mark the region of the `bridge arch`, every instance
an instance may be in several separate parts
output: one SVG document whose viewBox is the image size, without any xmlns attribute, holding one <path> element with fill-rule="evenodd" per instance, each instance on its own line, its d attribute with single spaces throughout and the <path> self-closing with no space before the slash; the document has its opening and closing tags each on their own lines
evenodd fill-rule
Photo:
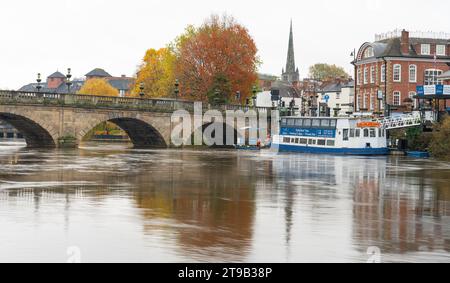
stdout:
<svg viewBox="0 0 450 283">
<path fill-rule="evenodd" d="M 28 147 L 33 148 L 53 148 L 57 146 L 57 131 L 49 125 L 37 117 L 31 114 L 18 113 L 12 112 L 0 112 L 0 119 L 8 123 L 17 129 L 23 136 L 26 142 Z"/>
<path fill-rule="evenodd" d="M 209 122 L 204 122 L 201 127 L 193 129 L 190 140 L 194 145 L 194 136 L 196 132 L 197 131 L 201 131 L 203 137 L 207 128 L 214 125 L 222 128 L 222 136 L 221 138 L 223 145 L 216 145 L 212 147 L 227 148 L 234 148 L 234 146 L 238 144 L 238 139 L 242 139 L 245 138 L 240 135 L 237 129 L 235 129 L 234 125 L 229 125 L 229 124 L 225 122 L 221 123 Z M 228 131 L 230 131 L 230 129 L 233 133 L 233 145 L 227 145 L 227 143 Z M 216 134 L 214 130 L 212 133 L 212 136 L 214 139 Z"/>
<path fill-rule="evenodd" d="M 135 148 L 167 148 L 170 143 L 166 141 L 160 131 L 151 123 L 137 117 L 129 116 L 123 116 L 115 117 L 112 116 L 108 117 L 99 118 L 95 120 L 90 122 L 84 129 L 79 132 L 78 138 L 79 142 L 83 141 L 83 140 L 88 133 L 97 126 L 105 122 L 110 122 L 116 125 L 126 132 L 128 136 L 133 144 Z"/>
</svg>

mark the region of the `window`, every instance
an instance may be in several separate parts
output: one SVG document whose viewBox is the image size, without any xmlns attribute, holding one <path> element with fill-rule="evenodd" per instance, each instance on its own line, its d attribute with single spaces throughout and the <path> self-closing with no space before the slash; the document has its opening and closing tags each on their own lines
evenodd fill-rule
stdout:
<svg viewBox="0 0 450 283">
<path fill-rule="evenodd" d="M 304 138 L 301 138 L 300 140 L 300 144 L 302 144 L 306 145 L 308 142 L 308 140 Z"/>
<path fill-rule="evenodd" d="M 372 138 L 376 138 L 376 130 L 374 129 L 370 129 L 370 137 Z"/>
<path fill-rule="evenodd" d="M 331 121 L 327 119 L 325 119 L 321 121 L 321 126 L 324 127 L 330 127 L 330 123 Z"/>
<path fill-rule="evenodd" d="M 367 109 L 367 106 L 368 94 L 364 94 L 363 100 L 363 104 L 362 108 L 365 109 Z"/>
<path fill-rule="evenodd" d="M 355 129 L 350 129 L 350 138 L 355 138 Z"/>
<path fill-rule="evenodd" d="M 355 137 L 359 138 L 361 135 L 361 130 L 360 129 L 356 129 L 355 136 Z"/>
<path fill-rule="evenodd" d="M 364 84 L 368 84 L 368 68 L 364 68 Z"/>
<path fill-rule="evenodd" d="M 296 119 L 295 121 L 295 125 L 298 126 L 302 126 L 303 124 L 303 120 L 301 119 Z"/>
<path fill-rule="evenodd" d="M 311 119 L 305 119 L 303 125 L 305 127 L 311 127 L 311 123 L 312 123 Z"/>
<path fill-rule="evenodd" d="M 357 76 L 358 85 L 361 85 L 362 81 L 362 74 L 361 69 L 358 69 Z"/>
<path fill-rule="evenodd" d="M 437 78 L 444 73 L 440 70 L 430 69 L 429 70 L 425 70 L 425 85 L 439 85 L 443 84 L 443 80 Z"/>
<path fill-rule="evenodd" d="M 330 127 L 331 127 L 335 128 L 336 126 L 337 120 L 330 120 Z"/>
<path fill-rule="evenodd" d="M 374 49 L 372 47 L 368 47 L 365 51 L 364 54 L 364 58 L 367 58 L 374 57 Z"/>
<path fill-rule="evenodd" d="M 316 145 L 316 140 L 314 139 L 309 139 L 308 142 L 309 145 Z"/>
<path fill-rule="evenodd" d="M 290 138 L 284 137 L 283 139 L 283 143 L 290 143 Z"/>
<path fill-rule="evenodd" d="M 386 80 L 386 66 L 384 63 L 381 68 L 381 82 L 385 82 Z"/>
<path fill-rule="evenodd" d="M 402 68 L 400 64 L 396 64 L 395 66 L 394 64 L 393 73 L 393 78 L 394 82 L 401 82 L 401 74 Z"/>
<path fill-rule="evenodd" d="M 299 138 L 295 138 L 295 144 L 298 144 L 299 142 Z"/>
<path fill-rule="evenodd" d="M 364 137 L 369 137 L 369 129 L 365 129 L 363 130 L 364 134 Z"/>
<path fill-rule="evenodd" d="M 287 119 L 282 119 L 282 125 L 286 125 L 287 123 Z"/>
<path fill-rule="evenodd" d="M 374 84 L 376 79 L 375 66 L 371 66 L 370 71 L 370 83 L 373 84 Z"/>
<path fill-rule="evenodd" d="M 327 140 L 327 146 L 335 146 L 335 140 Z"/>
<path fill-rule="evenodd" d="M 317 145 L 321 146 L 325 146 L 326 144 L 326 140 L 322 139 L 324 140 L 319 140 L 317 141 Z"/>
<path fill-rule="evenodd" d="M 294 138 L 291 138 L 291 143 L 294 144 L 296 143 Z"/>
<path fill-rule="evenodd" d="M 422 44 L 421 47 L 421 54 L 424 55 L 431 55 L 431 45 L 429 44 Z"/>
<path fill-rule="evenodd" d="M 359 95 L 357 95 L 356 107 L 356 111 L 359 111 L 361 107 L 361 96 Z"/>
<path fill-rule="evenodd" d="M 341 96 L 341 94 L 342 93 L 338 92 L 336 94 L 336 100 L 339 100 Z"/>
<path fill-rule="evenodd" d="M 437 45 L 436 48 L 436 55 L 439 56 L 446 56 L 446 45 Z"/>
<path fill-rule="evenodd" d="M 401 93 L 399 91 L 395 91 L 393 94 L 393 105 L 398 106 L 402 105 L 401 104 Z"/>
<path fill-rule="evenodd" d="M 320 127 L 320 120 L 318 119 L 314 119 L 312 122 L 312 126 L 315 127 Z"/>
<path fill-rule="evenodd" d="M 288 126 L 294 126 L 295 122 L 295 120 L 293 119 L 288 119 L 287 122 L 288 122 Z"/>
<path fill-rule="evenodd" d="M 373 110 L 375 109 L 375 95 L 372 93 L 370 96 L 370 110 L 374 111 Z"/>
<path fill-rule="evenodd" d="M 417 81 L 417 66 L 415 65 L 410 65 L 409 68 L 409 82 L 412 83 L 416 83 Z"/>
<path fill-rule="evenodd" d="M 345 141 L 349 141 L 349 131 L 348 129 L 344 129 L 343 132 L 343 140 Z"/>
</svg>

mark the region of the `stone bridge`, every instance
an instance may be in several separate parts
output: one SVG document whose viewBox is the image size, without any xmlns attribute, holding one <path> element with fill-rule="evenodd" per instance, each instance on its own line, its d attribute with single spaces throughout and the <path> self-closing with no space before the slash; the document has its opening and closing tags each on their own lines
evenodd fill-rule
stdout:
<svg viewBox="0 0 450 283">
<path fill-rule="evenodd" d="M 174 111 L 183 109 L 190 113 L 194 111 L 194 102 L 165 99 L 152 99 L 109 97 L 85 95 L 62 94 L 31 92 L 0 91 L 0 119 L 10 124 L 22 133 L 29 147 L 43 148 L 48 147 L 77 147 L 92 129 L 103 122 L 109 121 L 117 125 L 127 133 L 136 148 L 164 148 L 171 147 L 171 132 L 176 125 L 171 118 Z M 213 107 L 203 103 L 203 111 L 215 109 L 224 112 L 228 110 L 238 110 L 247 111 L 248 107 L 225 105 Z M 256 109 L 258 113 L 266 113 L 269 117 L 271 111 L 265 108 L 250 108 Z"/>
</svg>

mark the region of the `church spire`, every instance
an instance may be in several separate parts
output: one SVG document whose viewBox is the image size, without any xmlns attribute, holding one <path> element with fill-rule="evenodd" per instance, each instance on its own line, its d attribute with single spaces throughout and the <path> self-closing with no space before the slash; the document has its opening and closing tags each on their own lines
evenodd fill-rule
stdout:
<svg viewBox="0 0 450 283">
<path fill-rule="evenodd" d="M 293 28 L 292 21 L 291 19 L 290 28 L 289 42 L 288 51 L 286 67 L 286 70 L 284 70 L 288 73 L 294 73 L 296 72 L 295 63 L 294 47 L 293 34 Z"/>
<path fill-rule="evenodd" d="M 292 21 L 291 19 L 290 28 L 289 43 L 288 50 L 286 66 L 286 68 L 283 72 L 282 77 L 283 81 L 285 81 L 291 83 L 298 82 L 299 80 L 299 73 L 298 69 L 295 64 L 294 46 L 293 31 L 293 26 Z"/>
</svg>

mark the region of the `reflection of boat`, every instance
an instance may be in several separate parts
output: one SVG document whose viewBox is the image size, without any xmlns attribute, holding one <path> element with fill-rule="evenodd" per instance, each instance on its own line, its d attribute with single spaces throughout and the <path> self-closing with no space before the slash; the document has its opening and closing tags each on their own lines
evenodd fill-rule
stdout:
<svg viewBox="0 0 450 283">
<path fill-rule="evenodd" d="M 380 123 L 362 118 L 334 118 L 292 117 L 286 117 L 281 120 L 280 134 L 273 137 L 273 145 L 281 151 L 327 154 L 356 155 L 386 155 L 390 152 L 387 147 L 386 130 L 382 128 Z"/>
<path fill-rule="evenodd" d="M 249 146 L 241 145 L 237 145 L 234 147 L 238 150 L 242 150 L 257 151 L 261 150 L 261 147 L 255 146 Z"/>
<path fill-rule="evenodd" d="M 430 156 L 431 155 L 427 152 L 415 151 L 408 151 L 407 154 L 407 156 L 417 158 L 429 158 Z"/>
</svg>

